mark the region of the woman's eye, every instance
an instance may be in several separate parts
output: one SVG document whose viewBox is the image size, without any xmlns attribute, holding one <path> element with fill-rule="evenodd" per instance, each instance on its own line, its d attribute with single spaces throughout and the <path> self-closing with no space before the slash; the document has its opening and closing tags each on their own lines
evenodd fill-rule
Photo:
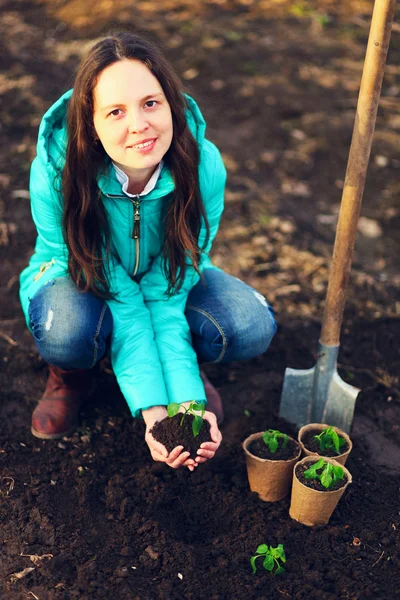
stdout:
<svg viewBox="0 0 400 600">
<path fill-rule="evenodd" d="M 155 100 L 150 100 L 146 102 L 145 106 L 149 107 L 150 108 L 154 107 L 157 103 Z"/>
<path fill-rule="evenodd" d="M 120 109 L 115 109 L 109 113 L 112 116 L 119 116 L 119 115 L 121 111 Z"/>
</svg>

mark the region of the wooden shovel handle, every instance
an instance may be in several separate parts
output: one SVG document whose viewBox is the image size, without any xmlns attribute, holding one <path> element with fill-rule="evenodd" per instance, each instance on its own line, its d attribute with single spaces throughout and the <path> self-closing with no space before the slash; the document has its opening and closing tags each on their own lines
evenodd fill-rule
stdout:
<svg viewBox="0 0 400 600">
<path fill-rule="evenodd" d="M 335 240 L 320 340 L 325 345 L 338 346 L 349 277 L 359 216 L 369 159 L 385 65 L 395 8 L 396 0 L 376 0 L 374 8 L 359 94 L 357 109 L 344 186 Z"/>
</svg>

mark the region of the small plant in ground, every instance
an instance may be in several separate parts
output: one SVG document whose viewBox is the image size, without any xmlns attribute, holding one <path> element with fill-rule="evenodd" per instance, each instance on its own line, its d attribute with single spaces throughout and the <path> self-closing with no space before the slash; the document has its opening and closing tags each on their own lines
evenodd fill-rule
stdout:
<svg viewBox="0 0 400 600">
<path fill-rule="evenodd" d="M 203 403 L 197 403 L 196 401 L 192 401 L 188 407 L 183 406 L 184 411 L 180 422 L 180 426 L 182 426 L 185 418 L 188 414 L 192 415 L 194 418 L 192 424 L 193 437 L 197 437 L 200 432 L 204 422 L 203 416 L 205 412 L 205 407 Z M 167 406 L 168 417 L 173 417 L 178 414 L 181 406 L 181 404 L 177 403 L 172 403 Z M 196 415 L 195 412 L 201 412 L 201 415 Z"/>
<path fill-rule="evenodd" d="M 335 482 L 344 478 L 344 472 L 343 468 L 331 464 L 327 462 L 322 458 L 312 465 L 304 472 L 304 478 L 309 479 L 319 480 L 323 487 L 329 489 Z"/>
<path fill-rule="evenodd" d="M 338 455 L 342 454 L 340 448 L 346 445 L 346 441 L 343 437 L 339 436 L 332 426 L 330 426 L 323 430 L 319 435 L 315 435 L 314 437 L 318 442 L 320 447 L 320 451 L 323 452 L 326 450 L 330 450 L 335 451 Z"/>
<path fill-rule="evenodd" d="M 286 558 L 284 548 L 282 544 L 280 544 L 276 547 L 269 546 L 265 544 L 261 544 L 256 551 L 256 555 L 251 557 L 250 561 L 253 572 L 253 574 L 256 573 L 256 567 L 255 563 L 257 558 L 263 558 L 263 565 L 264 569 L 272 573 L 275 567 L 277 567 L 273 574 L 277 575 L 283 573 L 285 569 L 283 568 L 282 564 L 286 562 Z"/>
<path fill-rule="evenodd" d="M 282 444 L 282 448 L 286 448 L 288 441 L 288 435 L 280 432 L 281 431 L 269 429 L 264 432 L 262 437 L 264 442 L 268 447 L 271 453 L 274 454 L 279 446 L 279 439 L 283 439 Z"/>
</svg>

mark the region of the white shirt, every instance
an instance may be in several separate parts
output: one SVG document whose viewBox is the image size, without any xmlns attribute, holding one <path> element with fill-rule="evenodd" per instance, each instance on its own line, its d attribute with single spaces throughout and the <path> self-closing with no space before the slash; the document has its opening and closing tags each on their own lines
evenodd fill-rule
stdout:
<svg viewBox="0 0 400 600">
<path fill-rule="evenodd" d="M 155 187 L 163 166 L 163 161 L 161 160 L 153 174 L 143 190 L 140 194 L 132 194 L 128 192 L 129 178 L 127 174 L 116 165 L 113 163 L 117 178 L 122 187 L 123 192 L 130 197 L 144 196 L 151 192 Z"/>
</svg>

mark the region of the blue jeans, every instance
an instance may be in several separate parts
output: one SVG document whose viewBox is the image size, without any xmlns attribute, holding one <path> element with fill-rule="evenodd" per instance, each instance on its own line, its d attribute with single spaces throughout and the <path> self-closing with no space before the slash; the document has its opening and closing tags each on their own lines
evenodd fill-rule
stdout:
<svg viewBox="0 0 400 600">
<path fill-rule="evenodd" d="M 219 270 L 209 269 L 204 271 L 205 287 L 200 281 L 189 293 L 185 314 L 192 334 L 192 341 L 199 363 L 229 362 L 254 358 L 266 351 L 277 329 L 273 311 L 261 294 L 240 280 Z M 112 316 L 106 302 L 89 292 L 81 293 L 69 277 L 49 280 L 35 295 L 30 302 L 29 311 L 31 329 L 39 354 L 49 363 L 64 369 L 92 368 L 106 353 L 108 339 L 112 331 Z"/>
</svg>

